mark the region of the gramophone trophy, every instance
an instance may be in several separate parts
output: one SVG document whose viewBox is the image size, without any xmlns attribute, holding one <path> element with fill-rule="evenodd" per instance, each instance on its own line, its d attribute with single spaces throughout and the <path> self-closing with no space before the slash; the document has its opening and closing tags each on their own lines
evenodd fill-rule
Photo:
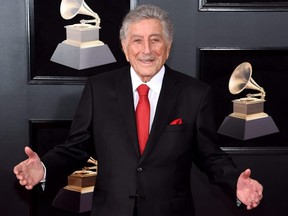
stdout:
<svg viewBox="0 0 288 216">
<path fill-rule="evenodd" d="M 60 190 L 53 201 L 52 205 L 58 208 L 60 208 L 71 212 L 80 213 L 86 212 L 91 210 L 92 204 L 92 197 L 96 180 L 97 172 L 97 168 L 98 164 L 96 160 L 91 157 L 87 162 L 93 164 L 94 166 L 85 167 L 81 170 L 77 170 L 67 177 L 68 183 L 65 187 Z"/>
<path fill-rule="evenodd" d="M 247 94 L 245 98 L 233 100 L 233 113 L 226 117 L 225 118 L 218 131 L 218 133 L 238 139 L 242 140 L 246 140 L 270 134 L 275 133 L 279 131 L 273 120 L 269 115 L 264 112 L 264 106 L 265 98 L 266 94 L 263 88 L 256 83 L 252 78 L 252 67 L 250 63 L 244 62 L 236 67 L 230 78 L 229 85 L 229 90 L 231 94 L 237 94 L 241 92 L 245 89 L 250 89 L 258 91 L 260 93 L 252 94 Z"/>
<path fill-rule="evenodd" d="M 78 170 L 74 172 L 70 175 L 68 177 L 68 184 L 64 189 L 81 192 L 93 192 L 95 183 L 96 182 L 97 168 L 97 162 L 95 159 L 91 158 L 87 161 L 90 163 L 94 164 L 95 166 L 88 167 L 84 167 L 82 170 Z"/>
<path fill-rule="evenodd" d="M 101 21 L 97 13 L 93 12 L 83 0 L 62 0 L 60 8 L 61 17 L 67 20 L 74 18 L 78 14 L 91 16 L 95 19 L 89 20 L 81 20 L 80 23 L 71 25 L 65 26 L 66 30 L 66 39 L 61 43 L 59 43 L 50 60 L 57 63 L 79 70 L 84 69 L 116 62 L 116 60 L 113 55 L 108 46 L 99 40 L 100 21 Z M 96 23 L 93 25 L 90 23 Z"/>
</svg>

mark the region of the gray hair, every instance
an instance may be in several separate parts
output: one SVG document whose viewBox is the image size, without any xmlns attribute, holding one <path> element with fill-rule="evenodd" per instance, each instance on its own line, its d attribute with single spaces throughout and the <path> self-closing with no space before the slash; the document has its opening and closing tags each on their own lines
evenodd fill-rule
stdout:
<svg viewBox="0 0 288 216">
<path fill-rule="evenodd" d="M 154 19 L 159 20 L 163 27 L 163 32 L 167 40 L 167 41 L 172 42 L 173 40 L 173 31 L 174 33 L 173 25 L 171 21 L 168 16 L 168 13 L 164 11 L 158 7 L 153 5 L 140 5 L 135 8 L 135 9 L 130 11 L 124 18 L 120 30 L 120 40 L 122 41 L 126 39 L 127 34 L 129 26 L 134 23 L 137 22 L 148 19 Z"/>
</svg>

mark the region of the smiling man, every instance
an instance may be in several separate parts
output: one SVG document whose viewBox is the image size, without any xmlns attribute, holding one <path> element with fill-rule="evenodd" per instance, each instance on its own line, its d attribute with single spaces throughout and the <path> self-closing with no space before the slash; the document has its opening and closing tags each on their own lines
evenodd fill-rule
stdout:
<svg viewBox="0 0 288 216">
<path fill-rule="evenodd" d="M 83 167 L 90 155 L 95 155 L 98 162 L 98 173 L 93 198 L 91 216 L 177 216 L 195 216 L 191 187 L 191 169 L 194 164 L 207 175 L 212 183 L 217 184 L 222 188 L 236 205 L 236 199 L 246 205 L 248 210 L 258 206 L 262 197 L 263 188 L 261 184 L 250 177 L 251 170 L 239 171 L 229 156 L 219 148 L 213 117 L 210 87 L 196 79 L 170 69 L 165 63 L 168 58 L 173 38 L 173 26 L 166 13 L 160 8 L 150 5 L 140 5 L 134 10 L 130 11 L 124 20 L 120 32 L 121 44 L 127 60 L 132 65 L 126 68 L 104 73 L 88 79 L 71 127 L 70 134 L 65 143 L 57 146 L 41 158 L 29 148 L 25 148 L 28 159 L 15 166 L 14 171 L 21 185 L 31 189 L 42 180 L 45 184 L 45 190 L 49 190 L 49 184 L 57 179 L 59 175 L 67 175 L 76 169 Z M 139 110 L 145 111 L 138 115 Z"/>
</svg>

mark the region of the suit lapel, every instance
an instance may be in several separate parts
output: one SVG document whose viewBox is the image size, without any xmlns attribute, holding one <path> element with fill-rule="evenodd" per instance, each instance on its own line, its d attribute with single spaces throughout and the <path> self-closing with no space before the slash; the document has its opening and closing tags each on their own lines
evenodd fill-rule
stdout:
<svg viewBox="0 0 288 216">
<path fill-rule="evenodd" d="M 153 123 L 151 130 L 146 147 L 140 162 L 144 159 L 147 154 L 149 154 L 150 149 L 157 143 L 159 137 L 164 129 L 169 123 L 169 118 L 174 107 L 179 93 L 180 87 L 181 86 L 177 85 L 177 80 L 175 76 L 174 77 L 174 72 L 166 66 L 162 87 L 159 98 L 155 115 Z"/>
<path fill-rule="evenodd" d="M 149 137 L 147 143 L 145 150 L 139 162 L 143 161 L 148 154 L 151 149 L 156 144 L 159 137 L 164 129 L 169 123 L 169 118 L 174 107 L 179 93 L 180 87 L 177 83 L 177 79 L 173 71 L 166 66 L 166 69 L 160 94 L 155 115 L 153 123 Z M 127 128 L 130 138 L 131 136 L 132 145 L 138 157 L 140 157 L 137 134 L 133 96 L 131 79 L 128 67 L 120 70 L 115 77 L 115 89 L 118 101 L 122 116 Z"/>
<path fill-rule="evenodd" d="M 119 106 L 121 111 L 121 114 L 126 125 L 128 133 L 131 138 L 132 145 L 138 157 L 140 157 L 137 134 L 135 119 L 135 114 L 133 98 L 132 87 L 131 79 L 129 71 L 129 67 L 123 69 L 120 69 L 115 78 L 115 89 L 118 101 Z"/>
</svg>

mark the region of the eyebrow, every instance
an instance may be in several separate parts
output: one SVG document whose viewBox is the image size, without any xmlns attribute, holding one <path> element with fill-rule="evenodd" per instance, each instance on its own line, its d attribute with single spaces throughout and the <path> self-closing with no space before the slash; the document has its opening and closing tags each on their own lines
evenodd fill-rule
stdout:
<svg viewBox="0 0 288 216">
<path fill-rule="evenodd" d="M 158 37 L 163 37 L 163 35 L 159 33 L 160 34 L 156 33 L 154 34 L 149 35 L 149 37 L 157 36 Z M 132 34 L 131 38 L 132 36 L 132 38 L 137 37 L 141 37 L 142 39 L 143 36 L 135 34 Z"/>
</svg>

